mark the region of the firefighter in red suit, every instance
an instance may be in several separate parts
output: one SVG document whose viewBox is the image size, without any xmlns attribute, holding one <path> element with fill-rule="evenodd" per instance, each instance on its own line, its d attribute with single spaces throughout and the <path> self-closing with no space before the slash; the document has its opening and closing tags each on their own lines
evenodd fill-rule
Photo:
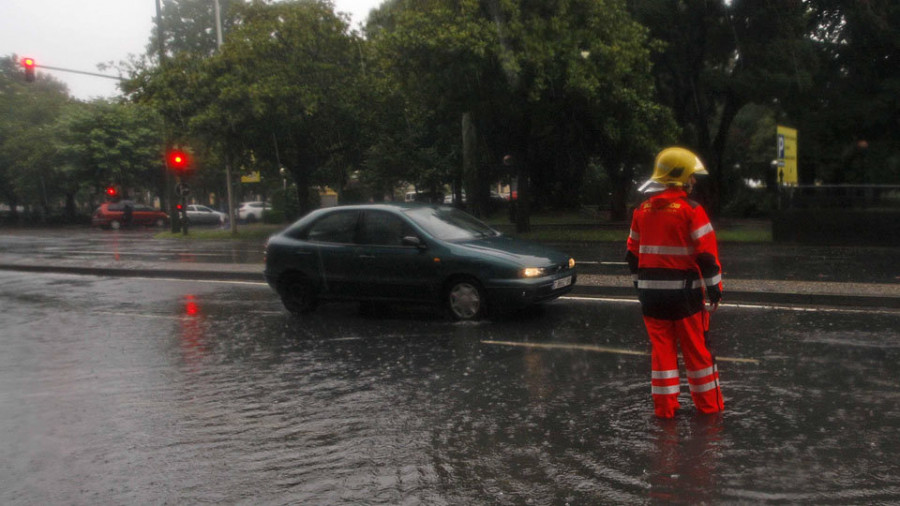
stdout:
<svg viewBox="0 0 900 506">
<path fill-rule="evenodd" d="M 677 357 L 678 346 L 682 353 L 692 399 L 698 411 L 709 414 L 723 411 L 723 403 L 717 367 L 706 342 L 709 318 L 704 301 L 704 292 L 715 310 L 722 296 L 721 271 L 715 234 L 706 212 L 700 205 L 688 198 L 697 175 L 708 174 L 700 159 L 688 149 L 673 147 L 661 151 L 656 158 L 652 177 L 639 191 L 653 194 L 634 211 L 627 247 L 626 257 L 637 288 L 646 327 L 652 346 L 652 394 L 656 417 L 672 418 L 679 407 L 680 382 Z"/>
</svg>

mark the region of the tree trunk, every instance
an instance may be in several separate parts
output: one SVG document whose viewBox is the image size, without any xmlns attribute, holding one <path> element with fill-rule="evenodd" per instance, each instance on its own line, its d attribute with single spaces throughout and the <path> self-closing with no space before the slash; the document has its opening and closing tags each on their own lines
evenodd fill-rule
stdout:
<svg viewBox="0 0 900 506">
<path fill-rule="evenodd" d="M 727 96 L 716 136 L 712 143 L 708 162 L 711 181 L 711 192 L 709 205 L 710 215 L 720 216 L 723 206 L 724 172 L 724 153 L 730 128 L 739 111 L 743 107 L 743 103 L 737 99 L 733 93 L 729 93 Z"/>
<path fill-rule="evenodd" d="M 76 213 L 75 194 L 71 192 L 67 192 L 65 195 L 65 220 L 70 223 L 74 223 L 76 220 Z"/>
<path fill-rule="evenodd" d="M 462 114 L 461 128 L 462 144 L 462 176 L 463 182 L 467 195 L 467 202 L 469 211 L 476 216 L 483 216 L 483 204 L 480 197 L 479 179 L 476 151 L 477 135 L 471 112 L 466 112 Z M 461 190 L 455 189 L 457 193 L 461 194 Z"/>
</svg>

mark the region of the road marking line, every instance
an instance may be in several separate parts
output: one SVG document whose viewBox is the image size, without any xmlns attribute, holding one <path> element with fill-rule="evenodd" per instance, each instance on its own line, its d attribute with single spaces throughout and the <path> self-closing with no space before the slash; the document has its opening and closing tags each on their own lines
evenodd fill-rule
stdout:
<svg viewBox="0 0 900 506">
<path fill-rule="evenodd" d="M 883 309 L 847 308 L 825 307 L 821 308 L 815 307 L 791 306 L 786 305 L 739 303 L 723 303 L 718 307 L 723 308 L 777 310 L 814 313 L 834 313 L 898 315 L 898 311 Z M 559 300 L 568 300 L 586 302 L 609 302 L 639 304 L 638 299 L 628 298 L 578 296 L 561 296 Z"/>
<path fill-rule="evenodd" d="M 486 340 L 482 340 L 481 344 L 487 344 L 503 346 L 559 350 L 589 351 L 592 352 L 639 356 L 650 356 L 650 353 L 639 351 L 610 347 L 590 345 L 563 343 L 536 343 L 504 341 Z M 761 360 L 755 359 L 716 356 L 716 361 L 725 362 L 759 364 Z"/>
<path fill-rule="evenodd" d="M 93 314 L 109 316 L 119 316 L 131 318 L 139 318 L 162 319 L 176 319 L 184 315 L 166 315 L 142 313 L 117 312 L 109 311 L 93 311 Z"/>
<path fill-rule="evenodd" d="M 188 278 L 183 279 L 175 278 L 136 276 L 128 276 L 127 279 L 134 279 L 151 280 L 173 282 L 205 283 L 214 284 L 232 284 L 239 285 L 262 286 L 268 286 L 267 282 L 242 281 L 232 280 L 196 279 Z"/>
</svg>

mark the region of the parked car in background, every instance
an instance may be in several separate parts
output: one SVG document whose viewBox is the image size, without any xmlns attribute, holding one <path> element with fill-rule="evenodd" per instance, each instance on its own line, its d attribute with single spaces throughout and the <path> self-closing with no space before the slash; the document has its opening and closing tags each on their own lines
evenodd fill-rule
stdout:
<svg viewBox="0 0 900 506">
<path fill-rule="evenodd" d="M 116 230 L 124 226 L 148 226 L 165 227 L 169 221 L 169 217 L 165 212 L 147 205 L 137 204 L 128 200 L 117 202 L 104 203 L 99 206 L 92 216 L 92 225 L 97 227 L 108 228 Z"/>
<path fill-rule="evenodd" d="M 404 198 L 405 202 L 411 202 L 426 203 L 439 204 L 445 201 L 445 197 L 442 192 L 420 191 L 412 191 L 406 193 Z"/>
<path fill-rule="evenodd" d="M 433 302 L 443 306 L 452 318 L 460 320 L 478 319 L 491 312 L 520 307 L 554 299 L 570 291 L 576 280 L 575 260 L 566 254 L 539 244 L 504 236 L 467 213 L 449 206 L 399 203 L 384 203 L 326 208 L 313 211 L 280 233 L 270 237 L 266 247 L 265 275 L 269 284 L 280 296 L 286 308 L 297 315 L 312 311 L 321 300 Z"/>
<path fill-rule="evenodd" d="M 188 205 L 186 208 L 186 212 L 189 224 L 194 225 L 224 225 L 227 220 L 227 214 L 212 209 L 203 205 Z"/>
<path fill-rule="evenodd" d="M 246 222 L 251 223 L 263 220 L 263 213 L 271 211 L 271 206 L 267 203 L 259 201 L 255 201 L 253 202 L 247 202 L 241 203 L 238 209 L 238 219 Z"/>
</svg>

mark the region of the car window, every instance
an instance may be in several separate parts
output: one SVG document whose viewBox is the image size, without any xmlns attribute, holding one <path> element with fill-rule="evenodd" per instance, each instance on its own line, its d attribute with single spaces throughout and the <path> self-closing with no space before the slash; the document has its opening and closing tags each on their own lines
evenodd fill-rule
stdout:
<svg viewBox="0 0 900 506">
<path fill-rule="evenodd" d="M 124 209 L 124 205 L 121 203 L 110 203 L 112 204 L 108 204 L 107 209 L 110 211 L 121 211 Z"/>
<path fill-rule="evenodd" d="M 332 213 L 325 216 L 314 223 L 310 228 L 307 235 L 307 240 L 315 242 L 348 243 L 352 243 L 354 239 L 359 213 L 356 211 L 345 211 Z"/>
<path fill-rule="evenodd" d="M 476 239 L 500 235 L 499 233 L 474 217 L 466 213 L 450 207 L 424 207 L 410 209 L 406 215 L 430 234 L 440 239 L 450 241 L 458 241 Z"/>
<path fill-rule="evenodd" d="M 376 211 L 369 211 L 364 216 L 359 239 L 360 243 L 364 244 L 398 246 L 402 245 L 402 239 L 406 236 L 416 236 L 415 232 L 410 225 L 398 216 L 386 212 Z"/>
</svg>

